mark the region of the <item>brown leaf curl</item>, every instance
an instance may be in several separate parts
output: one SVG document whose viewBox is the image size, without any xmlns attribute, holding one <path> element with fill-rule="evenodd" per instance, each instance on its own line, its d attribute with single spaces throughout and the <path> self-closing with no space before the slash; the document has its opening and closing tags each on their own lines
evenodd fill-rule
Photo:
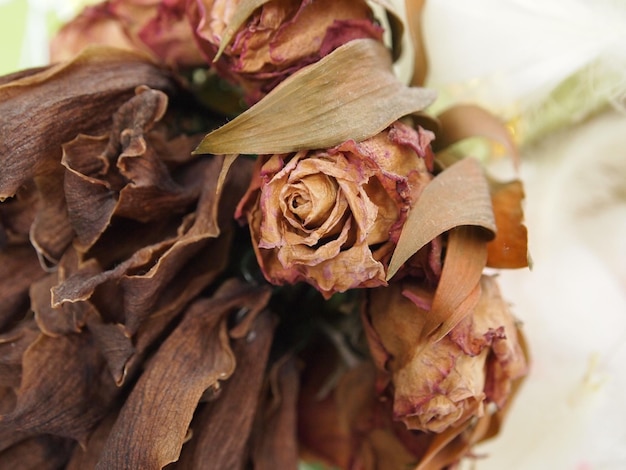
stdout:
<svg viewBox="0 0 626 470">
<path fill-rule="evenodd" d="M 490 189 L 497 231 L 495 239 L 487 243 L 488 256 L 486 265 L 494 268 L 505 269 L 523 268 L 529 265 L 527 228 L 524 224 L 524 216 L 522 206 L 522 202 L 524 198 L 524 190 L 521 181 L 516 180 L 507 182 L 490 181 Z"/>
</svg>

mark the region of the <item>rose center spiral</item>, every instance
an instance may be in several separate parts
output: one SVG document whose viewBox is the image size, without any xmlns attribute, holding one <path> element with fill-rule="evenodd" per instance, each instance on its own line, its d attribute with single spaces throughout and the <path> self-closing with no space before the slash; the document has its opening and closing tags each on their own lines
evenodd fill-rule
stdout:
<svg viewBox="0 0 626 470">
<path fill-rule="evenodd" d="M 329 216 L 336 202 L 338 186 L 335 180 L 323 174 L 314 174 L 302 178 L 296 182 L 290 184 L 290 188 L 287 192 L 287 207 L 292 213 L 305 227 L 310 228 L 316 227 L 322 224 Z"/>
</svg>

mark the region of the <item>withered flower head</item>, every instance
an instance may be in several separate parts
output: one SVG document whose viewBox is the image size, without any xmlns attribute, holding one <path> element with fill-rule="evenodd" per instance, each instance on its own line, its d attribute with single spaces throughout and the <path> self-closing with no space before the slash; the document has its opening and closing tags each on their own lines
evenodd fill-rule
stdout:
<svg viewBox="0 0 626 470">
<path fill-rule="evenodd" d="M 255 289 L 237 281 L 215 282 L 228 263 L 235 205 L 248 182 L 250 166 L 242 159 L 236 171 L 241 180 L 230 178 L 218 206 L 216 189 L 221 157 L 192 157 L 191 152 L 201 137 L 193 132 L 197 125 L 194 108 L 186 105 L 181 116 L 179 101 L 186 97 L 169 73 L 136 54 L 95 47 L 65 64 L 0 80 L 0 110 L 11 119 L 2 121 L 2 145 L 0 183 L 0 239 L 0 461 L 13 467 L 94 468 L 99 460 L 101 468 L 160 468 L 178 459 L 191 419 L 206 390 L 216 393 L 248 354 L 255 358 L 239 371 L 249 389 L 252 370 L 255 377 L 247 420 L 241 423 L 241 433 L 250 433 L 274 325 L 270 314 L 261 312 L 268 298 L 268 289 Z M 245 318 L 233 326 L 228 317 L 234 311 L 244 310 Z M 226 456 L 245 454 L 232 447 Z M 33 135 L 24 131 L 28 121 Z M 246 337 L 252 330 L 257 341 Z M 142 367 L 149 356 L 151 366 Z"/>
<path fill-rule="evenodd" d="M 382 39 L 383 29 L 374 21 L 372 11 L 364 0 L 319 0 L 314 2 L 298 0 L 271 0 L 263 2 L 261 6 L 250 12 L 232 38 L 215 65 L 220 72 L 243 87 L 250 101 L 255 102 L 285 78 L 304 66 L 320 59 L 339 46 L 353 39 L 362 38 Z M 221 0 L 196 0 L 189 3 L 189 13 L 199 45 L 209 61 L 213 61 L 229 28 L 233 28 L 233 21 L 241 15 L 244 2 L 239 1 L 233 2 Z"/>
<path fill-rule="evenodd" d="M 493 403 L 500 408 L 504 406 L 511 390 L 512 382 L 522 377 L 527 371 L 526 359 L 520 344 L 518 328 L 499 292 L 496 282 L 492 277 L 483 276 L 480 284 L 482 291 L 477 307 L 442 339 L 436 342 L 424 336 L 423 328 L 428 318 L 432 292 L 409 279 L 391 284 L 388 288 L 371 290 L 364 318 L 375 359 L 393 394 L 393 409 L 395 417 L 401 420 L 411 429 L 426 431 L 441 432 L 451 427 L 457 427 L 474 417 L 481 417 L 485 412 L 485 404 Z"/>
<path fill-rule="evenodd" d="M 385 264 L 402 228 L 407 212 L 431 177 L 427 167 L 432 134 L 422 129 L 415 130 L 397 121 L 390 128 L 371 138 L 361 142 L 348 141 L 332 149 L 270 155 L 258 158 L 256 173 L 247 194 L 238 207 L 236 217 L 247 217 L 258 260 L 268 281 L 277 284 L 305 281 L 316 287 L 325 297 L 352 288 L 385 285 Z"/>
<path fill-rule="evenodd" d="M 51 57 L 53 61 L 69 60 L 88 44 L 100 44 L 145 52 L 171 66 L 178 67 L 188 67 L 201 65 L 205 63 L 204 57 L 194 43 L 193 32 L 186 15 L 186 2 L 177 0 L 109 0 L 85 8 L 78 16 L 64 25 L 51 42 Z"/>
</svg>

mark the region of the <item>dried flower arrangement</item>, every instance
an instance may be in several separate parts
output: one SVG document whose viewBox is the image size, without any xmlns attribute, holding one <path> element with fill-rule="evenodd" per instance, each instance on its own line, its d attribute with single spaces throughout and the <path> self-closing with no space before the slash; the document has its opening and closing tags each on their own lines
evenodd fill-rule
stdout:
<svg viewBox="0 0 626 470">
<path fill-rule="evenodd" d="M 523 191 L 520 181 L 499 182 L 488 178 L 478 160 L 449 150 L 466 137 L 481 135 L 501 142 L 514 157 L 515 145 L 498 119 L 478 107 L 456 107 L 435 116 L 427 114 L 436 93 L 421 87 L 427 69 L 418 29 L 422 1 L 407 1 L 402 14 L 389 1 L 339 0 L 112 0 L 87 8 L 63 28 L 52 44 L 54 65 L 0 77 L 0 460 L 11 468 L 125 469 L 196 468 L 297 468 L 300 459 L 348 469 L 453 468 L 479 442 L 496 434 L 529 364 L 520 327 L 485 268 L 506 269 L 527 266 L 526 234 L 521 207 Z M 412 36 L 416 67 L 410 87 L 396 77 L 393 67 L 404 33 Z M 384 42 L 383 19 L 391 33 L 390 45 Z M 372 4 L 385 15 L 376 19 Z M 407 34 L 403 18 L 411 19 Z"/>
</svg>

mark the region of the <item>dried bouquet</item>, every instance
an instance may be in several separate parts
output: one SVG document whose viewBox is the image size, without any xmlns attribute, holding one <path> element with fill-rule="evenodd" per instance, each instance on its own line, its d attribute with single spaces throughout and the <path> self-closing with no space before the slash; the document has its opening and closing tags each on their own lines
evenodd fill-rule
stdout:
<svg viewBox="0 0 626 470">
<path fill-rule="evenodd" d="M 494 181 L 460 142 L 475 135 L 495 141 L 514 159 L 515 146 L 505 127 L 488 112 L 473 106 L 457 106 L 436 115 L 428 112 L 437 95 L 423 86 L 427 63 L 419 32 L 421 1 L 407 0 L 401 12 L 388 0 L 112 0 L 90 7 L 63 27 L 52 43 L 53 64 L 0 77 L 0 460 L 5 468 L 70 469 L 291 469 L 310 461 L 333 469 L 449 469 L 472 455 L 472 445 L 497 434 L 510 402 L 529 366 L 520 326 L 487 270 L 527 267 L 526 233 L 521 210 L 523 191 L 520 181 Z M 411 49 L 414 68 L 410 85 L 397 78 L 394 66 L 403 44 Z"/>
</svg>

